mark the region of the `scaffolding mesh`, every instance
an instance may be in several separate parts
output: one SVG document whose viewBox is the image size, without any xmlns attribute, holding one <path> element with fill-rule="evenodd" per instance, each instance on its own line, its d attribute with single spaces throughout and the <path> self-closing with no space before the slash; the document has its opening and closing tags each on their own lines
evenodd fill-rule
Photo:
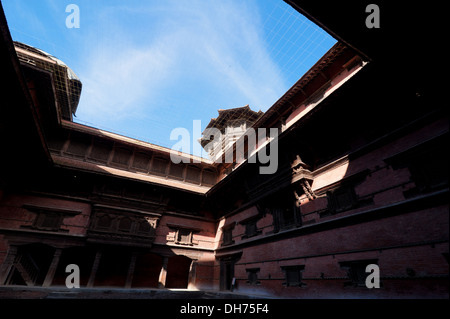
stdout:
<svg viewBox="0 0 450 319">
<path fill-rule="evenodd" d="M 21 63 L 24 63 L 52 73 L 55 89 L 56 98 L 63 118 L 68 120 L 72 120 L 72 116 L 76 111 L 80 97 L 82 88 L 82 84 L 80 80 L 70 68 L 60 60 L 53 56 L 41 50 L 19 42 L 14 42 L 15 47 L 18 58 Z"/>
<path fill-rule="evenodd" d="M 200 141 L 203 148 L 208 152 L 210 159 L 214 161 L 217 159 L 230 147 L 264 114 L 261 110 L 257 112 L 251 110 L 249 106 L 247 105 L 243 107 L 221 110 L 223 109 L 218 110 L 219 116 L 211 120 L 206 128 L 203 132 Z M 220 137 L 216 135 L 217 130 L 221 132 Z"/>
<path fill-rule="evenodd" d="M 212 127 L 222 130 L 230 121 L 244 121 L 253 123 L 264 113 L 261 111 L 255 112 L 247 105 L 242 107 L 227 109 L 218 109 L 219 116 L 216 118 L 212 118 L 205 130 Z"/>
</svg>

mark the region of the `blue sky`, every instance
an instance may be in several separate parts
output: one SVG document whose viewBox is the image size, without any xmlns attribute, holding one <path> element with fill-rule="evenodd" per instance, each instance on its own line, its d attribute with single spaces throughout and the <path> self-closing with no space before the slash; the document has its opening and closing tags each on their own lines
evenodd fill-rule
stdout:
<svg viewBox="0 0 450 319">
<path fill-rule="evenodd" d="M 39 48 L 61 59 L 78 75 L 84 85 L 80 102 L 74 121 L 171 148 L 177 141 L 170 141 L 170 133 L 174 128 L 182 127 L 192 131 L 193 120 L 201 120 L 203 130 L 211 118 L 217 116 L 217 110 L 238 107 L 249 104 L 252 109 L 265 111 L 279 98 L 334 44 L 335 40 L 281 0 L 125 0 L 2 0 L 3 5 L 13 39 Z M 71 2 L 80 8 L 80 28 L 67 28 L 65 22 L 68 15 L 64 10 Z"/>
</svg>

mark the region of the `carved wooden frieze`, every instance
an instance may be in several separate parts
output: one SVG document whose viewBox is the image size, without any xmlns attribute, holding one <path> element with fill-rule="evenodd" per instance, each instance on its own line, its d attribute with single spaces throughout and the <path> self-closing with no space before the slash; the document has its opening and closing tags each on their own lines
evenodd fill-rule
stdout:
<svg viewBox="0 0 450 319">
<path fill-rule="evenodd" d="M 160 214 L 155 214 L 144 212 L 140 212 L 118 208 L 98 205 L 94 207 L 91 217 L 91 221 L 88 231 L 88 241 L 107 244 L 116 244 L 130 246 L 144 246 L 148 247 L 152 245 L 156 235 L 156 230 L 160 218 Z"/>
</svg>

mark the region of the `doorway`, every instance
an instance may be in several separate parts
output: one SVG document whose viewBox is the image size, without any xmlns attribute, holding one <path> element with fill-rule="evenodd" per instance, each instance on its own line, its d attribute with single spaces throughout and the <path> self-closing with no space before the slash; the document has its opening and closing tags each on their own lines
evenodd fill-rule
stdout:
<svg viewBox="0 0 450 319">
<path fill-rule="evenodd" d="M 180 288 L 184 289 L 188 288 L 189 280 L 189 274 L 190 266 L 193 260 L 185 256 L 179 255 L 170 257 L 168 261 L 167 272 L 167 277 L 165 285 L 166 288 Z"/>
<path fill-rule="evenodd" d="M 220 264 L 220 290 L 225 290 L 232 291 L 234 287 L 233 278 L 234 280 L 234 268 L 236 260 L 222 260 Z"/>
</svg>

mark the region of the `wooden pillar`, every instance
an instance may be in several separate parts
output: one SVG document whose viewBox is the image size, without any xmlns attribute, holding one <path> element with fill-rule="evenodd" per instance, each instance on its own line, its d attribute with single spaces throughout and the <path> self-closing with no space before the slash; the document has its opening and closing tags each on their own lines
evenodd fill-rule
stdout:
<svg viewBox="0 0 450 319">
<path fill-rule="evenodd" d="M 137 256 L 137 252 L 133 252 L 131 256 L 130 262 L 128 270 L 127 277 L 126 281 L 125 288 L 131 288 L 133 278 L 136 262 Z"/>
<path fill-rule="evenodd" d="M 165 288 L 166 282 L 167 273 L 168 257 L 166 256 L 163 257 L 163 262 L 159 277 L 158 288 Z"/>
<path fill-rule="evenodd" d="M 87 287 L 93 287 L 96 275 L 99 265 L 102 253 L 99 249 L 96 253 L 96 255 L 92 266 L 90 276 L 87 285 Z"/>
<path fill-rule="evenodd" d="M 17 246 L 15 246 L 11 245 L 8 250 L 8 254 L 0 268 L 0 285 L 4 285 L 8 284 L 8 277 L 10 274 L 17 256 L 18 249 Z"/>
<path fill-rule="evenodd" d="M 44 287 L 48 287 L 50 286 L 52 282 L 57 269 L 62 251 L 62 249 L 61 248 L 57 248 L 55 251 L 53 258 L 45 278 L 42 286 Z"/>
<path fill-rule="evenodd" d="M 196 277 L 197 260 L 193 259 L 195 260 L 192 260 L 190 267 L 188 280 L 188 284 L 187 288 L 190 289 L 195 289 Z"/>
</svg>

